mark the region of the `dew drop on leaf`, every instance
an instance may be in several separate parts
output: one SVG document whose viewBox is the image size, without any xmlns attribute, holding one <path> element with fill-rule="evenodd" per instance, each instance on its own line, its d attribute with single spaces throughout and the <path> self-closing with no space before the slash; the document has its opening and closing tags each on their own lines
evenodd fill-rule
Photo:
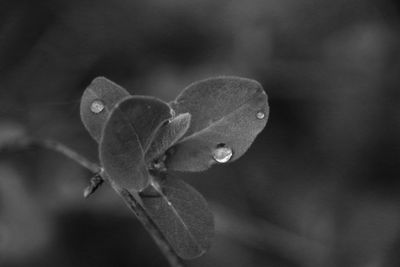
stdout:
<svg viewBox="0 0 400 267">
<path fill-rule="evenodd" d="M 100 142 L 104 126 L 110 114 L 110 112 L 117 103 L 130 95 L 125 89 L 104 77 L 96 77 L 85 90 L 81 98 L 80 111 L 81 119 L 85 127 L 93 138 L 98 142 Z"/>
<path fill-rule="evenodd" d="M 165 162 L 168 169 L 178 171 L 202 171 L 221 161 L 211 158 L 217 144 L 229 144 L 229 148 L 235 153 L 227 160 L 231 162 L 241 157 L 248 149 L 258 135 L 266 125 L 269 113 L 268 98 L 261 84 L 253 80 L 237 77 L 216 77 L 197 82 L 188 86 L 170 105 L 178 114 L 187 113 L 191 114 L 191 119 L 189 128 L 182 137 L 173 146 Z"/>
<path fill-rule="evenodd" d="M 92 112 L 97 114 L 103 111 L 105 107 L 104 103 L 100 100 L 97 100 L 93 101 L 90 107 L 90 108 Z"/>
<path fill-rule="evenodd" d="M 263 111 L 259 111 L 258 113 L 257 111 L 256 117 L 259 119 L 264 119 L 265 117 L 265 113 Z"/>
<path fill-rule="evenodd" d="M 233 154 L 233 152 L 231 148 L 226 147 L 222 146 L 223 147 L 217 147 L 213 152 L 213 156 L 214 160 L 218 162 L 219 163 L 224 163 L 228 162 L 231 158 Z"/>
</svg>

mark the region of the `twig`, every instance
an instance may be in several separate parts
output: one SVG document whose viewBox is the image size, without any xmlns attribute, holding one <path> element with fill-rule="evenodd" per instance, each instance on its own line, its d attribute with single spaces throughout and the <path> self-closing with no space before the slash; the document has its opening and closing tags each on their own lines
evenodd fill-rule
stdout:
<svg viewBox="0 0 400 267">
<path fill-rule="evenodd" d="M 36 148 L 45 148 L 60 153 L 79 164 L 83 167 L 87 169 L 95 174 L 100 173 L 102 169 L 99 165 L 88 160 L 84 157 L 77 153 L 71 149 L 60 143 L 52 140 L 40 140 L 29 137 L 21 137 L 19 138 L 11 139 L 8 141 L 0 144 L 0 153 L 15 152 L 21 150 L 26 150 Z"/>
<path fill-rule="evenodd" d="M 168 261 L 171 267 L 183 267 L 183 263 L 167 241 L 165 237 L 151 218 L 141 203 L 139 195 L 135 196 L 127 190 L 119 187 L 111 182 L 111 185 L 115 191 L 119 194 L 130 209 L 132 210 L 139 220 L 150 234 Z M 34 148 L 46 148 L 62 154 L 79 164 L 93 173 L 98 180 L 99 176 L 103 180 L 107 179 L 102 168 L 98 164 L 94 163 L 62 144 L 52 140 L 39 140 L 28 137 L 14 139 L 0 145 L 0 153 L 8 152 L 12 152 Z M 100 181 L 95 181 L 90 190 L 95 190 L 94 187 L 98 188 Z"/>
<path fill-rule="evenodd" d="M 175 252 L 166 240 L 164 236 L 138 200 L 128 190 L 115 188 L 113 184 L 114 188 L 119 194 L 127 205 L 135 214 L 153 238 L 157 245 L 162 250 L 164 254 L 171 266 L 176 267 L 182 267 L 184 266 L 182 262 Z"/>
<path fill-rule="evenodd" d="M 102 169 L 99 165 L 88 160 L 86 158 L 74 151 L 62 144 L 58 142 L 51 140 L 33 140 L 33 143 L 37 145 L 39 147 L 43 147 L 60 153 L 73 160 L 85 168 L 96 174 L 101 173 Z"/>
</svg>

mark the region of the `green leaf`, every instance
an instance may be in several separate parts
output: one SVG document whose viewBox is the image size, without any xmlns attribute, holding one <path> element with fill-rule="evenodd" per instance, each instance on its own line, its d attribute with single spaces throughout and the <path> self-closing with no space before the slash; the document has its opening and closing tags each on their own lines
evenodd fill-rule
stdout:
<svg viewBox="0 0 400 267">
<path fill-rule="evenodd" d="M 148 185 L 149 180 L 149 176 L 144 158 L 145 152 L 153 139 L 155 134 L 161 125 L 170 118 L 170 109 L 168 105 L 160 100 L 154 98 L 141 96 L 132 96 L 121 101 L 113 108 L 104 128 L 100 145 L 100 160 L 103 167 L 111 181 L 126 189 L 140 191 Z"/>
<path fill-rule="evenodd" d="M 186 113 L 178 115 L 169 122 L 163 125 L 160 129 L 146 154 L 146 161 L 150 161 L 156 158 L 161 155 L 169 148 L 177 142 L 186 132 L 189 129 L 191 116 L 189 113 Z"/>
<path fill-rule="evenodd" d="M 142 201 L 147 212 L 163 234 L 178 255 L 185 259 L 190 259 L 198 257 L 205 253 L 209 249 L 214 233 L 214 223 L 213 216 L 203 196 L 192 187 L 184 182 L 170 177 L 166 177 L 155 189 L 159 192 L 160 196 L 149 196 L 151 197 L 142 196 Z"/>
<path fill-rule="evenodd" d="M 100 141 L 101 137 L 101 133 L 105 123 L 108 117 L 110 112 L 116 103 L 130 95 L 126 90 L 109 80 L 103 77 L 96 77 L 86 89 L 81 99 L 80 112 L 82 121 L 88 131 L 93 138 L 98 142 Z M 104 109 L 101 110 L 101 102 L 104 106 Z M 95 108 L 96 113 L 92 111 L 92 108 Z M 97 102 L 98 106 L 91 106 L 96 104 Z"/>
<path fill-rule="evenodd" d="M 201 171 L 206 169 L 216 162 L 213 156 L 215 150 L 222 147 L 232 151 L 231 161 L 235 160 L 245 153 L 256 137 L 266 125 L 269 113 L 269 109 L 267 101 L 267 96 L 259 83 L 253 80 L 235 77 L 218 77 L 197 82 L 190 85 L 183 91 L 171 105 L 176 114 L 190 113 L 192 117 L 190 127 L 182 139 L 170 150 L 166 162 L 167 168 L 180 171 Z"/>
</svg>

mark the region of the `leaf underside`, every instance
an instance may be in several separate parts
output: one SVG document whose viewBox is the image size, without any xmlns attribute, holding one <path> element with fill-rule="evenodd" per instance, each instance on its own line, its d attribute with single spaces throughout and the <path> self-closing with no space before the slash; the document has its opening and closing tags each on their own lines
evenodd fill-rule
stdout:
<svg viewBox="0 0 400 267">
<path fill-rule="evenodd" d="M 147 149 L 159 128 L 170 116 L 170 109 L 168 105 L 160 100 L 150 97 L 132 96 L 121 101 L 113 108 L 104 128 L 99 150 L 101 163 L 104 169 L 112 181 L 121 187 L 131 190 L 139 191 L 145 188 L 149 184 L 149 179 L 147 167 L 144 156 Z"/>
<path fill-rule="evenodd" d="M 178 179 L 169 177 L 161 182 L 160 187 L 163 189 L 158 191 L 161 196 L 155 197 L 142 197 L 142 201 L 147 212 L 163 234 L 178 255 L 185 259 L 190 259 L 198 257 L 205 253 L 209 249 L 214 233 L 214 223 L 213 216 L 205 200 L 200 193 L 196 191 L 193 187 Z"/>
<path fill-rule="evenodd" d="M 81 119 L 85 127 L 93 138 L 98 142 L 100 141 L 103 128 L 111 110 L 118 102 L 124 98 L 129 96 L 129 93 L 123 88 L 111 81 L 103 77 L 96 77 L 86 89 L 81 99 L 80 110 Z M 96 114 L 91 111 L 91 104 L 96 100 L 100 100 L 104 103 L 105 107 L 103 111 Z"/>
<path fill-rule="evenodd" d="M 146 154 L 146 161 L 150 161 L 156 158 L 161 155 L 170 147 L 176 143 L 179 139 L 183 137 L 183 136 L 189 128 L 190 124 L 191 116 L 188 112 L 183 114 L 180 114 L 174 118 L 169 122 L 161 126 L 159 131 L 153 141 L 149 149 Z"/>
<path fill-rule="evenodd" d="M 217 147 L 224 146 L 232 149 L 233 155 L 230 161 L 236 160 L 245 153 L 258 134 L 262 131 L 266 124 L 269 113 L 269 109 L 267 101 L 267 96 L 259 83 L 253 80 L 235 77 L 218 77 L 197 82 L 190 85 L 179 95 L 175 101 L 170 104 L 176 114 L 187 113 L 191 114 L 191 123 L 189 128 L 183 137 L 169 152 L 166 163 L 169 169 L 181 171 L 201 171 L 210 167 L 215 161 L 212 156 L 213 152 Z M 261 113 L 265 116 L 261 119 L 257 117 L 257 113 Z"/>
</svg>

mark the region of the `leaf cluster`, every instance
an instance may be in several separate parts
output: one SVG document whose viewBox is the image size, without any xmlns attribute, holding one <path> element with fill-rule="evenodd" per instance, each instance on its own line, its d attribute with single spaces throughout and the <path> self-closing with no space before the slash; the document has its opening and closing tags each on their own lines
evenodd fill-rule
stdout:
<svg viewBox="0 0 400 267">
<path fill-rule="evenodd" d="M 123 88 L 103 77 L 98 77 L 86 88 L 81 101 L 81 120 L 90 134 L 99 144 L 99 156 L 105 175 L 110 182 L 119 187 L 134 193 L 146 211 L 178 255 L 186 259 L 195 258 L 206 252 L 210 245 L 214 230 L 213 216 L 201 194 L 192 187 L 181 180 L 170 177 L 169 171 L 202 171 L 217 163 L 232 162 L 244 154 L 256 137 L 266 125 L 269 113 L 266 95 L 261 85 L 253 80 L 235 77 L 220 77 L 203 80 L 190 85 L 170 104 L 156 98 L 147 96 L 132 96 Z"/>
</svg>

